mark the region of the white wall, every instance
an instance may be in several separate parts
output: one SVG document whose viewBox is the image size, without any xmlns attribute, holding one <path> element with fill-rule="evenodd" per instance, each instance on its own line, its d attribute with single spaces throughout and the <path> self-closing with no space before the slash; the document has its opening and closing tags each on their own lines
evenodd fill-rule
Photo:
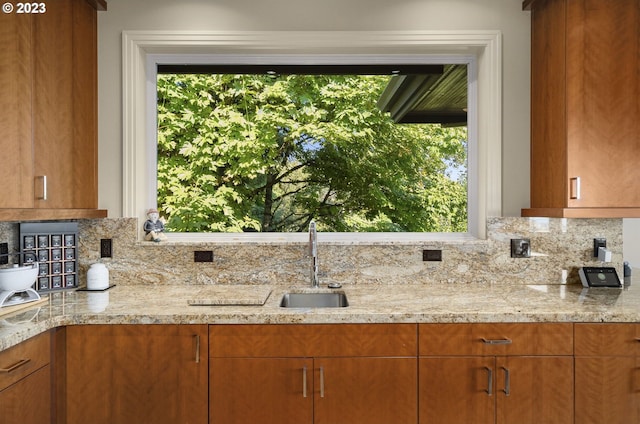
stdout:
<svg viewBox="0 0 640 424">
<path fill-rule="evenodd" d="M 126 30 L 263 30 L 267 31 L 304 30 L 328 31 L 333 30 L 438 30 L 449 29 L 500 30 L 503 34 L 504 82 L 504 109 L 503 214 L 519 217 L 520 208 L 528 206 L 529 132 L 529 12 L 522 12 L 519 0 L 309 0 L 132 0 L 108 0 L 108 11 L 99 13 L 99 77 L 100 207 L 108 209 L 111 217 L 121 216 L 122 205 L 121 156 L 122 109 L 121 88 L 121 31 Z"/>
<path fill-rule="evenodd" d="M 111 217 L 122 216 L 122 161 L 121 34 L 122 30 L 265 30 L 269 31 L 304 30 L 330 31 L 335 30 L 441 30 L 445 29 L 500 30 L 503 35 L 503 139 L 502 180 L 503 216 L 519 216 L 521 208 L 529 206 L 529 105 L 530 57 L 530 13 L 521 10 L 522 0 L 232 0 L 108 0 L 108 11 L 99 13 L 99 129 L 100 181 L 99 206 L 108 210 Z M 625 258 L 640 267 L 640 220 L 626 220 L 625 225 Z"/>
</svg>

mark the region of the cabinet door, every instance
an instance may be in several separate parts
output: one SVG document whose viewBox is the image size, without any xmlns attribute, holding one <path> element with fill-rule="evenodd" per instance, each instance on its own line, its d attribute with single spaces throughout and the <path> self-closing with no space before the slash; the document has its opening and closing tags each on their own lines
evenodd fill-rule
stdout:
<svg viewBox="0 0 640 424">
<path fill-rule="evenodd" d="M 32 96 L 32 70 L 33 66 L 31 30 L 32 26 L 32 16 L 28 14 L 3 14 L 0 29 L 0 85 L 2 89 L 0 96 L 0 126 L 2 133 L 0 140 L 0 151 L 2 151 L 2 166 L 0 166 L 0 179 L 3 183 L 0 198 L 0 208 L 33 208 L 33 172 L 31 122 Z"/>
<path fill-rule="evenodd" d="M 295 358 L 210 358 L 210 424 L 311 424 L 313 420 L 313 359 Z"/>
<path fill-rule="evenodd" d="M 67 424 L 98 424 L 162 423 L 206 424 L 208 420 L 208 396 L 207 325 L 92 325 L 88 326 L 71 326 L 67 328 L 66 346 Z"/>
<path fill-rule="evenodd" d="M 637 33 L 640 22 L 640 8 L 637 1 L 567 0 L 566 6 L 567 53 L 566 57 L 567 105 L 567 149 L 568 177 L 581 177 L 581 199 L 569 200 L 569 207 L 640 207 L 640 192 L 637 188 L 640 142 L 637 135 L 640 131 L 640 121 L 637 117 L 640 113 L 640 86 L 637 81 L 640 62 L 640 38 Z"/>
<path fill-rule="evenodd" d="M 573 406 L 574 382 L 573 357 L 531 357 L 517 356 L 515 357 L 498 357 L 496 363 L 496 400 L 497 424 L 573 424 L 574 411 Z"/>
<path fill-rule="evenodd" d="M 576 424 L 627 424 L 640 422 L 640 357 L 586 357 L 575 359 L 576 390 L 575 397 Z"/>
<path fill-rule="evenodd" d="M 51 422 L 51 370 L 49 365 L 47 365 L 27 377 L 10 386 L 4 390 L 0 391 L 0 421 L 4 424 L 42 424 Z"/>
<path fill-rule="evenodd" d="M 314 424 L 417 424 L 417 358 L 362 358 L 323 358 L 314 360 L 315 373 L 314 380 L 315 389 L 314 416 Z"/>
<path fill-rule="evenodd" d="M 85 0 L 57 0 L 47 4 L 47 12 L 33 19 L 34 72 L 33 77 L 33 144 L 35 199 L 35 206 L 39 208 L 97 208 L 97 185 L 96 86 L 96 10 Z M 44 198 L 43 177 L 46 177 L 46 201 Z"/>
<path fill-rule="evenodd" d="M 493 424 L 495 420 L 495 357 L 432 357 L 419 359 L 419 410 L 420 424 Z"/>
</svg>

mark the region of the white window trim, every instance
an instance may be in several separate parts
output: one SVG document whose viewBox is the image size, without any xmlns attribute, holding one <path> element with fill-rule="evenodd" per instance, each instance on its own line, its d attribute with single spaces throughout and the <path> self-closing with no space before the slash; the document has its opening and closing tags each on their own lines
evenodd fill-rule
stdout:
<svg viewBox="0 0 640 424">
<path fill-rule="evenodd" d="M 488 217 L 501 216 L 502 98 L 502 82 L 501 33 L 497 31 L 468 31 L 314 32 L 257 32 L 123 31 L 123 215 L 146 220 L 145 211 L 156 204 L 155 171 L 155 143 L 149 143 L 155 136 L 155 108 L 146 107 L 155 104 L 155 63 L 176 63 L 180 57 L 190 63 L 210 63 L 213 57 L 216 63 L 237 63 L 242 60 L 252 64 L 311 63 L 331 63 L 348 58 L 350 63 L 388 63 L 392 61 L 410 63 L 469 63 L 469 139 L 478 140 L 468 146 L 479 149 L 468 156 L 477 158 L 477 163 L 468 163 L 469 183 L 477 185 L 469 188 L 469 232 L 460 234 L 418 233 L 330 233 L 322 236 L 325 242 L 346 243 L 418 243 L 428 241 L 461 241 L 486 238 L 486 222 Z M 297 233 L 283 234 L 252 233 L 234 234 L 170 234 L 170 241 L 257 242 L 306 242 L 306 235 Z"/>
</svg>

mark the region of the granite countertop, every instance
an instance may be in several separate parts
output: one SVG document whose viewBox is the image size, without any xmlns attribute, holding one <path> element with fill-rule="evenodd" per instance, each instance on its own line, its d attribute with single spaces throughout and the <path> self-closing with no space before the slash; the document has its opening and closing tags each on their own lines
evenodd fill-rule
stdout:
<svg viewBox="0 0 640 424">
<path fill-rule="evenodd" d="M 104 292 L 70 291 L 50 293 L 48 302 L 22 311 L 0 317 L 0 351 L 49 329 L 59 326 L 79 324 L 222 324 L 359 323 L 504 322 L 640 322 L 640 287 L 629 286 L 624 289 L 584 289 L 578 285 L 501 285 L 469 283 L 456 283 L 444 285 L 421 284 L 367 285 L 346 285 L 340 290 L 348 295 L 349 306 L 345 308 L 285 309 L 278 306 L 284 292 L 331 291 L 325 288 L 317 289 L 272 285 L 178 285 L 144 286 L 111 280 L 117 285 Z"/>
</svg>

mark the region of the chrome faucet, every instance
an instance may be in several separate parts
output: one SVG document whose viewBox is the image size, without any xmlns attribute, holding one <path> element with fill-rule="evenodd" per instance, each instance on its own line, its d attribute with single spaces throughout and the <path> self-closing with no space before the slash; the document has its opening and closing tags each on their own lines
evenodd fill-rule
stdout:
<svg viewBox="0 0 640 424">
<path fill-rule="evenodd" d="M 318 255 L 317 234 L 316 225 L 314 221 L 312 220 L 309 225 L 309 254 L 311 258 L 310 275 L 311 284 L 312 288 L 319 288 L 318 269 Z"/>
</svg>

